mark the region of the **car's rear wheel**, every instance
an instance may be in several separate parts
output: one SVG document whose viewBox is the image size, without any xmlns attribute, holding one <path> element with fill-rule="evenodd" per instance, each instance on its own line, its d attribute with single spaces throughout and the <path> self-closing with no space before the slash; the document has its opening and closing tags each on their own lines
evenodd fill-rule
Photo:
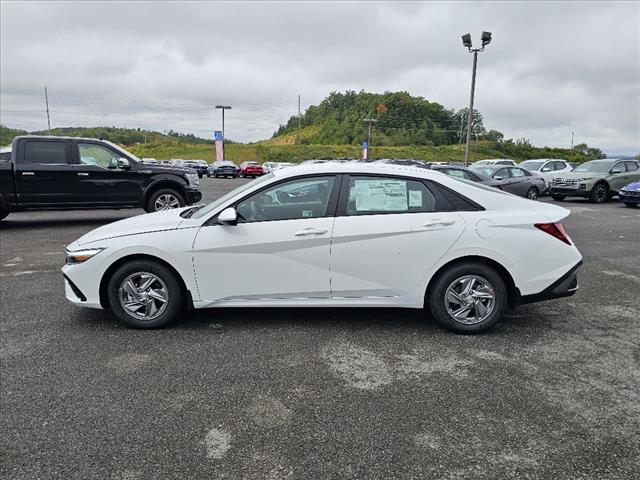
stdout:
<svg viewBox="0 0 640 480">
<path fill-rule="evenodd" d="M 164 327 L 173 321 L 184 311 L 185 301 L 185 296 L 182 288 L 174 273 L 162 264 L 149 260 L 134 260 L 118 268 L 109 280 L 107 293 L 110 308 L 121 321 L 132 327 L 147 329 Z"/>
<path fill-rule="evenodd" d="M 456 332 L 469 334 L 482 332 L 487 330 L 495 324 L 507 306 L 508 292 L 504 281 L 498 273 L 490 267 L 481 263 L 473 262 L 464 264 L 456 264 L 442 272 L 434 279 L 427 298 L 431 312 L 435 320 L 441 325 Z"/>
<path fill-rule="evenodd" d="M 592 190 L 590 194 L 590 201 L 594 203 L 603 203 L 607 201 L 609 195 L 609 191 L 608 187 L 604 184 L 600 183 L 595 185 Z"/>
<path fill-rule="evenodd" d="M 634 208 L 638 206 L 638 203 L 628 202 L 623 202 L 627 207 Z M 2 218 L 1 216 L 0 214 L 0 218 Z"/>
<path fill-rule="evenodd" d="M 537 200 L 538 198 L 538 192 L 537 188 L 533 187 L 530 187 L 527 191 L 525 195 L 526 197 L 527 198 L 531 200 Z"/>
<path fill-rule="evenodd" d="M 154 212 L 182 207 L 186 205 L 184 198 L 180 193 L 172 189 L 160 189 L 152 194 L 149 199 L 145 210 L 148 212 Z"/>
<path fill-rule="evenodd" d="M 566 197 L 565 195 L 559 194 L 551 194 L 552 199 L 556 201 L 563 201 Z"/>
</svg>

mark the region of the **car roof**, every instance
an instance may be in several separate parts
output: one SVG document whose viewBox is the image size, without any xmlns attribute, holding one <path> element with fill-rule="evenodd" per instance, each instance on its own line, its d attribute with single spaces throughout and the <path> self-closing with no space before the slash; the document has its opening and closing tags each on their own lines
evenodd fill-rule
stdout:
<svg viewBox="0 0 640 480">
<path fill-rule="evenodd" d="M 411 166 L 382 163 L 363 163 L 359 162 L 345 163 L 325 162 L 327 163 L 299 165 L 293 168 L 273 170 L 272 174 L 278 177 L 290 177 L 299 176 L 307 174 L 346 174 L 350 173 L 357 174 L 379 174 L 400 175 L 423 178 L 440 178 L 447 177 L 447 175 L 438 171 Z"/>
</svg>

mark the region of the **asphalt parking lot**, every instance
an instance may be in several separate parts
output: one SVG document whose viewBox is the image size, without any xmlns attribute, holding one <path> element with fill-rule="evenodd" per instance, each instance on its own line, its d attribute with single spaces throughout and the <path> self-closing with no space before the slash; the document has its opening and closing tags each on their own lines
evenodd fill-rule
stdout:
<svg viewBox="0 0 640 480">
<path fill-rule="evenodd" d="M 139 210 L 12 213 L 0 226 L 1 426 L 0 476 L 5 479 L 274 479 L 511 478 L 632 479 L 640 476 L 640 209 L 631 210 L 614 201 L 600 206 L 577 200 L 562 203 L 573 211 L 566 223 L 569 233 L 585 257 L 577 296 L 518 308 L 486 335 L 461 336 L 442 330 L 420 312 L 400 310 L 280 310 L 214 310 L 187 315 L 181 323 L 160 331 L 136 331 L 116 323 L 108 313 L 74 307 L 65 300 L 60 270 L 65 245 L 97 226 L 143 212 Z M 212 200 L 244 180 L 202 179 L 204 200 Z"/>
</svg>

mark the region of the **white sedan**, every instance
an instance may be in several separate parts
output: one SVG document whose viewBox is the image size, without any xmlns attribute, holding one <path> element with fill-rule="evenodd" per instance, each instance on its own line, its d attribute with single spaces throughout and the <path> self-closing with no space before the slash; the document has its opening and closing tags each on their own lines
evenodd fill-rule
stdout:
<svg viewBox="0 0 640 480">
<path fill-rule="evenodd" d="M 238 188 L 208 205 L 153 213 L 122 220 L 91 231 L 67 247 L 64 274 L 67 299 L 80 306 L 109 309 L 122 321 L 137 328 L 156 328 L 168 324 L 190 308 L 237 307 L 383 307 L 426 308 L 441 325 L 467 334 L 484 331 L 498 320 L 506 308 L 525 303 L 572 295 L 577 290 L 577 271 L 582 257 L 559 222 L 570 213 L 565 208 L 522 198 L 430 170 L 385 164 L 329 163 L 276 170 Z"/>
</svg>

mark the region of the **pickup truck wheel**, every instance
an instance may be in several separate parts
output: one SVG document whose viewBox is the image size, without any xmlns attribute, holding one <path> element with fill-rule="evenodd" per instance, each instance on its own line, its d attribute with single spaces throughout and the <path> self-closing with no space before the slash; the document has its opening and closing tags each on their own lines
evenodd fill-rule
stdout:
<svg viewBox="0 0 640 480">
<path fill-rule="evenodd" d="M 604 203 L 608 198 L 609 194 L 609 190 L 605 184 L 600 183 L 595 185 L 592 190 L 589 198 L 592 203 Z"/>
<path fill-rule="evenodd" d="M 469 262 L 471 263 L 454 265 L 444 271 L 434 279 L 427 298 L 428 305 L 435 320 L 444 327 L 459 333 L 471 334 L 486 331 L 497 322 L 507 306 L 508 292 L 504 281 L 496 271 L 481 263 Z"/>
<path fill-rule="evenodd" d="M 557 194 L 551 194 L 552 199 L 556 201 L 563 201 L 566 197 L 565 195 Z"/>
<path fill-rule="evenodd" d="M 178 192 L 172 189 L 160 189 L 151 195 L 148 201 L 146 211 L 149 212 L 153 212 L 182 207 L 186 205 L 186 203 L 182 195 Z"/>
<path fill-rule="evenodd" d="M 109 305 L 113 313 L 124 323 L 135 328 L 148 329 L 164 327 L 173 321 L 184 311 L 185 303 L 185 296 L 182 288 L 174 273 L 162 264 L 149 260 L 136 260 L 125 264 L 116 270 L 110 279 L 107 287 Z"/>
</svg>

